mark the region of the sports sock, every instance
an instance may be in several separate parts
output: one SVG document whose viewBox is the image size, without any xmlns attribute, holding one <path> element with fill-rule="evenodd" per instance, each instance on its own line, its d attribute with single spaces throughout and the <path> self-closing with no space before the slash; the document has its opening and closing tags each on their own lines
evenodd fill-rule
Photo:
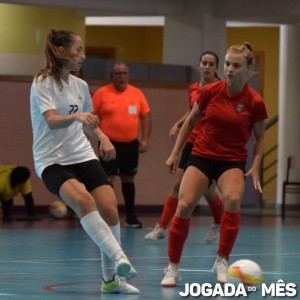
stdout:
<svg viewBox="0 0 300 300">
<path fill-rule="evenodd" d="M 224 211 L 220 227 L 220 237 L 219 246 L 217 254 L 220 256 L 225 256 L 228 261 L 229 257 L 237 237 L 239 231 L 240 219 L 240 212 L 233 212 Z"/>
<path fill-rule="evenodd" d="M 175 214 L 177 208 L 178 200 L 178 199 L 168 195 L 166 199 L 166 201 L 163 210 L 160 220 L 159 226 L 162 228 L 167 229 L 168 226 L 171 220 Z"/>
<path fill-rule="evenodd" d="M 122 191 L 124 199 L 125 204 L 126 214 L 127 218 L 130 218 L 133 214 L 134 216 L 135 208 L 135 186 L 133 182 L 125 182 L 127 183 L 122 183 Z"/>
<path fill-rule="evenodd" d="M 111 230 L 104 220 L 103 220 L 98 211 L 94 211 L 84 216 L 80 221 L 82 226 L 86 232 L 99 248 L 102 251 L 107 255 L 110 259 L 115 260 L 117 256 L 125 256 L 125 255 L 118 242 L 114 236 Z"/>
<path fill-rule="evenodd" d="M 169 262 L 171 263 L 178 264 L 180 261 L 183 249 L 183 247 L 189 232 L 190 219 L 186 219 L 178 217 L 175 214 L 174 216 L 171 223 L 168 242 L 168 250 Z"/>
<path fill-rule="evenodd" d="M 220 224 L 222 219 L 223 209 L 223 205 L 221 197 L 220 197 L 218 193 L 214 200 L 210 201 L 207 201 L 214 219 L 214 223 L 216 224 Z"/>
<path fill-rule="evenodd" d="M 101 251 L 101 255 L 102 271 L 104 281 L 107 282 L 111 280 L 113 280 L 113 278 L 115 274 L 115 263 L 114 261 L 110 259 L 110 257 L 106 255 L 103 251 Z M 120 223 L 117 224 L 113 226 L 110 226 L 111 231 L 114 236 L 119 244 L 121 245 L 120 238 Z"/>
</svg>

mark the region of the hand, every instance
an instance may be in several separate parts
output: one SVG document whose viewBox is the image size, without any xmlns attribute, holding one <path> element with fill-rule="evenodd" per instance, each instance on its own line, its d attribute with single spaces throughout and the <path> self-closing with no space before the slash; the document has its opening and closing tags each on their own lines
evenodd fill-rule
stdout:
<svg viewBox="0 0 300 300">
<path fill-rule="evenodd" d="M 145 153 L 148 149 L 148 142 L 143 140 L 139 143 L 139 152 L 141 153 Z"/>
<path fill-rule="evenodd" d="M 98 127 L 99 123 L 99 121 L 98 116 L 95 115 L 91 113 L 76 113 L 76 119 L 83 123 L 86 126 L 92 130 L 96 129 Z"/>
<path fill-rule="evenodd" d="M 179 130 L 180 129 L 177 124 L 174 124 L 169 133 L 169 135 L 170 137 L 173 142 L 175 141 L 175 137 Z"/>
<path fill-rule="evenodd" d="M 111 142 L 110 142 L 109 138 L 105 136 L 106 137 L 102 137 L 101 139 L 99 151 L 101 158 L 105 161 L 107 161 L 112 160 L 116 158 L 116 153 L 115 148 Z"/>
<path fill-rule="evenodd" d="M 257 169 L 252 168 L 251 167 L 245 175 L 246 177 L 251 176 L 252 176 L 253 183 L 255 190 L 257 190 L 261 193 L 263 193 L 261 185 L 259 178 L 259 174 Z"/>
<path fill-rule="evenodd" d="M 176 172 L 176 170 L 178 162 L 178 156 L 174 154 L 171 154 L 167 161 L 165 162 L 167 163 L 165 163 L 168 168 L 169 166 L 170 172 L 170 173 L 175 174 Z"/>
</svg>

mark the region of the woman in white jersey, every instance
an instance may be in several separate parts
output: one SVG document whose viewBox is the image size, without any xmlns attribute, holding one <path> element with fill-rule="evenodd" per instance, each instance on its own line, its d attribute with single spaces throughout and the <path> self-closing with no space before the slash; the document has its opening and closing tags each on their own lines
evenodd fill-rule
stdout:
<svg viewBox="0 0 300 300">
<path fill-rule="evenodd" d="M 120 226 L 116 198 L 112 188 L 85 133 L 101 143 L 100 153 L 105 160 L 115 159 L 115 150 L 109 140 L 98 127 L 98 118 L 92 114 L 92 102 L 87 83 L 69 73 L 72 71 L 79 71 L 85 58 L 82 41 L 80 37 L 73 32 L 64 30 L 56 31 L 51 29 L 48 34 L 45 47 L 46 65 L 36 76 L 33 81 L 30 94 L 31 116 L 33 135 L 33 153 L 36 172 L 50 192 L 54 193 L 76 212 L 85 231 L 100 249 L 101 255 L 103 279 L 101 287 L 102 293 L 138 294 L 139 290 L 126 283 L 126 279 L 133 278 L 137 273 L 120 247 Z"/>
</svg>

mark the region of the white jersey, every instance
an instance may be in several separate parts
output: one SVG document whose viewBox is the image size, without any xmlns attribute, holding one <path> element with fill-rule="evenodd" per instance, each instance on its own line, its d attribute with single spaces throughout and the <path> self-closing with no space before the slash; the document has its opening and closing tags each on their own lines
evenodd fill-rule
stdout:
<svg viewBox="0 0 300 300">
<path fill-rule="evenodd" d="M 59 115 L 65 115 L 77 112 L 93 112 L 92 102 L 87 83 L 79 78 L 69 74 L 69 84 L 63 82 L 63 89 L 59 90 L 58 86 L 52 77 L 48 76 L 42 81 L 34 79 L 31 87 L 30 100 L 30 107 L 33 136 L 33 154 L 36 173 L 40 178 L 44 169 L 48 166 L 54 164 L 68 165 L 82 162 L 94 159 L 98 159 L 83 130 L 83 124 L 79 121 L 74 120 L 71 124 L 66 127 L 57 129 L 50 129 L 43 114 L 45 112 L 54 108 Z"/>
</svg>

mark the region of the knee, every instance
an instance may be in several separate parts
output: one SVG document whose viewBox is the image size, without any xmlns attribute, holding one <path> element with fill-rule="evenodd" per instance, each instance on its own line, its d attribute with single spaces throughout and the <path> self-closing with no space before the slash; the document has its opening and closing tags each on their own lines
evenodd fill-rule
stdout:
<svg viewBox="0 0 300 300">
<path fill-rule="evenodd" d="M 227 211 L 231 212 L 235 212 L 240 210 L 241 196 L 239 193 L 231 193 L 227 195 L 222 195 L 224 203 L 224 209 Z"/>
<path fill-rule="evenodd" d="M 75 198 L 74 196 L 74 200 L 76 203 L 84 205 L 84 204 L 89 202 L 91 198 L 91 196 L 87 191 L 83 190 L 84 191 L 79 191 L 77 192 Z"/>
<path fill-rule="evenodd" d="M 104 202 L 100 204 L 97 205 L 100 213 L 104 220 L 108 223 L 114 222 L 118 220 L 119 220 L 118 208 L 115 202 L 113 201 L 106 201 L 104 204 Z"/>
<path fill-rule="evenodd" d="M 130 183 L 134 183 L 134 176 L 132 175 L 125 175 L 121 174 L 120 177 L 121 181 L 123 184 Z"/>
<path fill-rule="evenodd" d="M 90 194 L 86 191 L 77 191 L 76 195 L 71 199 L 71 203 L 68 202 L 70 201 L 66 201 L 73 209 L 76 213 L 89 212 L 91 209 L 91 205 L 94 206 L 95 206 L 94 202 Z"/>
<path fill-rule="evenodd" d="M 193 207 L 189 202 L 184 200 L 185 199 L 180 199 L 178 203 L 176 214 L 179 217 L 185 218 L 189 218 L 191 215 L 193 211 Z"/>
</svg>

